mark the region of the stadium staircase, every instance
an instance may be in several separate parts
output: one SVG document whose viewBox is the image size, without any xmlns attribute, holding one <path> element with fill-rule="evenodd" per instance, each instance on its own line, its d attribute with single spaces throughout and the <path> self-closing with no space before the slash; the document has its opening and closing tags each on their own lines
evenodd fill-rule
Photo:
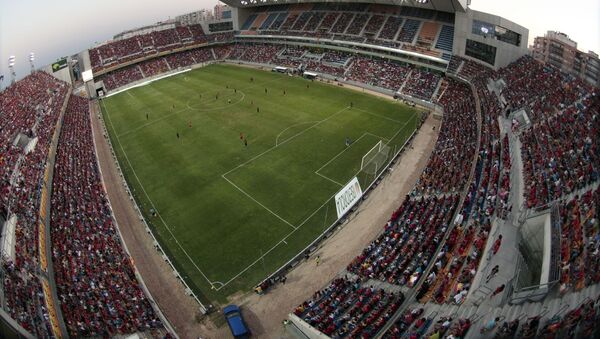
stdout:
<svg viewBox="0 0 600 339">
<path fill-rule="evenodd" d="M 431 98 L 435 98 L 437 95 L 442 85 L 442 81 L 438 81 L 437 85 L 431 97 Z"/>
<path fill-rule="evenodd" d="M 413 71 L 414 70 L 410 70 L 407 74 L 404 81 L 398 90 L 398 92 L 402 93 L 403 89 L 405 86 L 408 80 L 409 78 L 410 80 L 411 75 Z"/>
<path fill-rule="evenodd" d="M 370 13 L 369 15 L 360 31 L 359 36 L 364 36 L 365 30 L 367 28 L 370 18 L 371 20 L 372 15 Z"/>
</svg>

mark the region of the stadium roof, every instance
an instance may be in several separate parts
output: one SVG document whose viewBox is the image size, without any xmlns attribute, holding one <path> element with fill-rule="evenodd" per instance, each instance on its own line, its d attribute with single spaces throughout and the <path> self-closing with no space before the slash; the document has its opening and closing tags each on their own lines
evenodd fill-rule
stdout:
<svg viewBox="0 0 600 339">
<path fill-rule="evenodd" d="M 467 7 L 467 0 L 223 0 L 221 1 L 233 7 L 255 7 L 268 5 L 281 4 L 314 3 L 319 3 L 326 2 L 330 3 L 334 2 L 353 3 L 369 3 L 390 5 L 405 6 L 423 8 L 447 12 L 464 12 Z"/>
</svg>

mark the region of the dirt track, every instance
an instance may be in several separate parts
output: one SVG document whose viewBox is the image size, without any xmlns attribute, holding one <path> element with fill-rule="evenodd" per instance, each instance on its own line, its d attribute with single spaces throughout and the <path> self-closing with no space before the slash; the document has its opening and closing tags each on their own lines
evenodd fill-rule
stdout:
<svg viewBox="0 0 600 339">
<path fill-rule="evenodd" d="M 246 318 L 255 337 L 270 338 L 278 338 L 285 336 L 281 322 L 294 307 L 309 297 L 317 290 L 321 288 L 348 264 L 381 230 L 387 219 L 413 186 L 425 166 L 434 146 L 441 122 L 430 116 L 390 173 L 370 195 L 352 219 L 332 237 L 324 242 L 317 254 L 321 256 L 321 263 L 317 268 L 312 260 L 301 263 L 287 276 L 287 282 L 272 289 L 263 297 L 250 293 L 233 300 L 243 306 Z M 226 326 L 218 329 L 205 319 L 202 323 L 198 322 L 200 312 L 196 303 L 192 298 L 186 295 L 183 286 L 172 273 L 171 269 L 154 248 L 151 237 L 146 231 L 133 206 L 133 200 L 128 196 L 110 151 L 107 138 L 103 134 L 96 107 L 92 121 L 92 126 L 103 177 L 113 210 L 123 237 L 139 271 L 152 295 L 181 338 L 224 338 L 230 336 Z"/>
<path fill-rule="evenodd" d="M 103 132 L 102 126 L 97 114 L 99 107 L 95 107 L 95 111 L 92 115 L 92 126 L 103 178 L 112 208 L 121 233 L 138 270 L 142 276 L 146 285 L 165 316 L 169 319 L 176 331 L 182 338 L 197 338 L 200 333 L 215 330 L 203 327 L 195 319 L 200 313 L 198 305 L 192 297 L 186 295 L 184 287 L 173 274 L 169 266 L 162 258 L 159 253 L 154 247 L 152 238 L 146 231 L 144 225 L 134 208 L 134 203 L 126 191 L 111 153 L 106 137 Z"/>
</svg>

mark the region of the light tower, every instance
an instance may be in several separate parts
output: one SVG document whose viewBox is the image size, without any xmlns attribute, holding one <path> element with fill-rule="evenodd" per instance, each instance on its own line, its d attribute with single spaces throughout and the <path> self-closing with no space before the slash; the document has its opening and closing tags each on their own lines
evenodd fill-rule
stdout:
<svg viewBox="0 0 600 339">
<path fill-rule="evenodd" d="M 34 52 L 30 52 L 29 56 L 29 60 L 31 68 L 31 73 L 33 73 L 35 69 L 34 63 L 35 59 L 35 55 Z"/>
<path fill-rule="evenodd" d="M 16 80 L 16 74 L 14 69 L 15 61 L 16 57 L 14 55 L 10 55 L 8 61 L 8 65 L 10 70 L 11 76 L 11 84 L 15 82 Z"/>
</svg>

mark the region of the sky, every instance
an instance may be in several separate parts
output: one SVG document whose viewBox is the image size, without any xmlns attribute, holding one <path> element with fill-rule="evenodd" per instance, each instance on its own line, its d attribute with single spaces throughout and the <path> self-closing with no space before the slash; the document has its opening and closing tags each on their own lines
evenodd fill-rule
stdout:
<svg viewBox="0 0 600 339">
<path fill-rule="evenodd" d="M 33 51 L 36 56 L 35 66 L 47 65 L 63 56 L 74 54 L 99 42 L 107 40 L 116 34 L 125 30 L 146 25 L 199 9 L 214 7 L 218 0 L 106 0 L 100 1 L 72 0 L 49 1 L 45 0 L 0 0 L 0 73 L 8 77 L 8 56 L 16 55 L 16 72 L 19 79 L 29 72 L 28 54 Z M 529 44 L 537 36 L 543 35 L 547 30 L 557 30 L 565 33 L 578 43 L 579 48 L 586 51 L 590 49 L 600 54 L 600 0 L 472 0 L 471 8 L 501 16 L 529 29 Z M 2 85 L 6 85 L 6 79 Z"/>
</svg>

